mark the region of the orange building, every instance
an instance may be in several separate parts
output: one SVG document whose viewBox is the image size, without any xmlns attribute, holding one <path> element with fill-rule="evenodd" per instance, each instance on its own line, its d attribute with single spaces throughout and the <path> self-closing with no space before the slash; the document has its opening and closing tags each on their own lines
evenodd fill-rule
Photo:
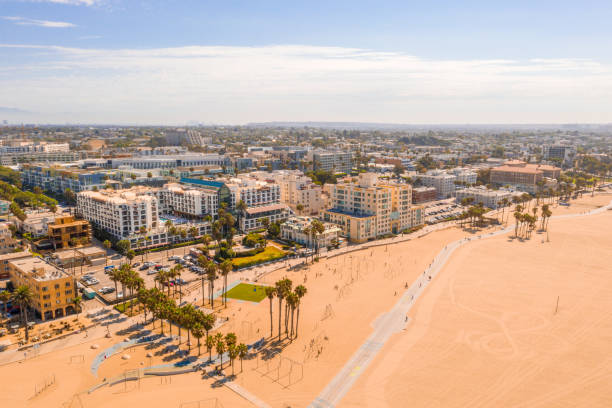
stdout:
<svg viewBox="0 0 612 408">
<path fill-rule="evenodd" d="M 54 224 L 48 225 L 48 235 L 54 246 L 54 249 L 62 249 L 69 248 L 73 239 L 77 240 L 79 245 L 89 244 L 91 241 L 91 228 L 89 222 L 85 220 L 77 220 L 72 216 L 63 216 L 55 218 Z"/>
</svg>

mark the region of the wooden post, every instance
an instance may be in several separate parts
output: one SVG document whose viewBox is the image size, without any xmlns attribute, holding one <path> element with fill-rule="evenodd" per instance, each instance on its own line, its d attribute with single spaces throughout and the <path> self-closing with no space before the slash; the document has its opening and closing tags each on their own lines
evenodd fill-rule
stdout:
<svg viewBox="0 0 612 408">
<path fill-rule="evenodd" d="M 558 296 L 556 304 L 555 314 L 556 314 L 558 310 L 559 300 L 559 296 Z"/>
</svg>

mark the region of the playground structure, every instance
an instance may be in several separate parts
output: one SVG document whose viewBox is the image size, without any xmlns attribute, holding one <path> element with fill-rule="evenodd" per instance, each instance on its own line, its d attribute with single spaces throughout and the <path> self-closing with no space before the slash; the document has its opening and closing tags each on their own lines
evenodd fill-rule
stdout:
<svg viewBox="0 0 612 408">
<path fill-rule="evenodd" d="M 75 355 L 71 355 L 70 357 L 69 364 L 80 364 L 84 363 L 85 359 L 83 354 L 79 354 Z"/>
<path fill-rule="evenodd" d="M 38 396 L 39 395 L 46 390 L 52 386 L 56 383 L 56 379 L 55 374 L 51 374 L 47 376 L 46 376 L 41 380 L 35 383 L 34 388 L 34 397 Z"/>
<path fill-rule="evenodd" d="M 179 405 L 179 408 L 224 408 L 222 403 L 216 398 L 210 398 L 208 399 L 196 401 L 184 402 Z"/>
<path fill-rule="evenodd" d="M 279 384 L 284 388 L 287 388 L 301 381 L 304 377 L 303 364 L 290 358 L 282 356 L 279 351 L 273 351 L 263 350 L 256 355 L 256 367 L 253 369 L 263 376 Z"/>
</svg>

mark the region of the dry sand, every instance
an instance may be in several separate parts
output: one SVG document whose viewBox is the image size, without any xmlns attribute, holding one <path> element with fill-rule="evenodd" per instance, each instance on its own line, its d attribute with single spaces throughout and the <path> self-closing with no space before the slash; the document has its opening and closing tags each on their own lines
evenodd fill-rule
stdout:
<svg viewBox="0 0 612 408">
<path fill-rule="evenodd" d="M 511 390 L 517 402 L 541 389 L 545 395 L 553 383 L 561 383 L 547 374 L 597 379 L 601 372 L 573 372 L 591 363 L 602 367 L 608 360 L 603 348 L 594 347 L 565 354 L 584 343 L 587 335 L 599 339 L 612 339 L 612 325 L 605 326 L 601 313 L 609 304 L 595 307 L 588 301 L 611 288 L 602 272 L 606 267 L 605 245 L 589 246 L 592 237 L 601 236 L 610 248 L 612 211 L 603 216 L 582 219 L 551 221 L 551 242 L 543 245 L 539 234 L 527 242 L 507 242 L 507 236 L 473 243 L 460 250 L 413 310 L 411 322 L 406 331 L 393 337 L 343 400 L 342 406 L 405 406 L 408 401 L 414 406 L 473 406 L 499 406 L 494 397 L 502 398 Z M 269 363 L 256 359 L 244 362 L 244 370 L 234 382 L 274 407 L 306 407 L 336 374 L 372 331 L 372 322 L 396 303 L 406 284 L 412 283 L 446 244 L 470 234 L 453 227 L 412 241 L 369 249 L 323 260 L 303 270 L 274 272 L 264 279 L 264 283 L 271 283 L 285 276 L 309 289 L 302 302 L 298 338 L 284 348 L 282 361 L 277 357 Z M 127 362 L 118 356 L 110 358 L 101 365 L 97 378 L 90 373 L 91 361 L 97 353 L 124 338 L 116 335 L 111 339 L 99 339 L 20 363 L 0 366 L 0 406 L 21 407 L 109 407 L 145 404 L 149 407 L 180 407 L 181 403 L 215 398 L 225 407 L 253 406 L 232 391 L 197 373 L 185 374 L 166 379 L 154 378 L 143 379 L 140 384 L 122 384 L 74 397 L 106 377 L 112 378 L 129 369 L 172 362 L 164 352 L 148 359 L 144 347 L 127 352 L 132 356 Z M 242 342 L 251 342 L 270 334 L 269 301 L 265 299 L 259 304 L 231 301 L 229 308 L 220 313 L 231 319 L 220 331 L 235 331 Z M 612 196 L 583 197 L 569 207 L 554 207 L 553 214 L 581 212 L 608 203 Z M 55 374 L 55 383 L 34 398 L 34 385 Z M 84 363 L 70 364 L 70 356 L 84 354 Z M 559 314 L 552 316 L 557 294 L 561 296 Z M 274 301 L 274 333 L 277 334 L 278 304 Z M 594 396 L 604 396 L 602 388 L 594 388 Z M 94 342 L 101 346 L 97 351 L 89 348 Z M 569 322 L 561 321 L 567 312 Z M 583 233 L 568 233 L 576 228 Z"/>
<path fill-rule="evenodd" d="M 347 407 L 397 406 L 436 407 L 612 407 L 612 368 L 609 350 L 612 337 L 612 285 L 610 261 L 612 257 L 612 212 L 608 211 L 602 215 L 551 221 L 550 243 L 543 243 L 541 234 L 526 242 L 513 241 L 504 236 L 475 242 L 458 250 L 411 314 L 413 321 L 405 332 L 394 336 L 340 404 Z M 555 312 L 558 296 L 560 308 Z"/>
</svg>

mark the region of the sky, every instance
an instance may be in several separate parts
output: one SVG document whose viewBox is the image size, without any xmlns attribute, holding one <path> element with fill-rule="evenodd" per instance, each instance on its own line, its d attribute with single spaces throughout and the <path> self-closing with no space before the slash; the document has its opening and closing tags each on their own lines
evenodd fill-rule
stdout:
<svg viewBox="0 0 612 408">
<path fill-rule="evenodd" d="M 15 123 L 64 123 L 182 125 L 191 123 L 228 124 L 274 121 L 334 121 L 416 124 L 612 123 L 612 3 L 608 1 L 435 1 L 318 1 L 94 0 L 0 0 L 0 119 Z"/>
</svg>

